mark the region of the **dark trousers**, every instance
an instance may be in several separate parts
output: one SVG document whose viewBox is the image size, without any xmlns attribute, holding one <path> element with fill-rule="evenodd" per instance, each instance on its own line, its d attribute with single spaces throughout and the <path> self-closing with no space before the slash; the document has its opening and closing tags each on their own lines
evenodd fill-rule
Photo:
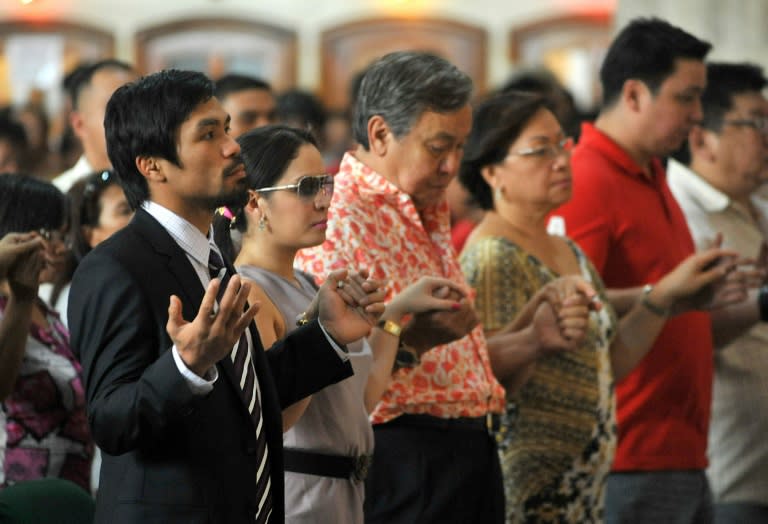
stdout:
<svg viewBox="0 0 768 524">
<path fill-rule="evenodd" d="M 406 415 L 390 423 L 374 426 L 375 444 L 373 463 L 366 481 L 365 524 L 473 524 L 495 524 L 504 522 L 504 501 L 502 477 L 495 442 L 484 429 L 464 427 L 459 423 L 455 424 L 431 417 Z"/>
<path fill-rule="evenodd" d="M 768 506 L 764 505 L 745 503 L 715 503 L 715 524 L 763 524 L 768 523 Z"/>
<path fill-rule="evenodd" d="M 605 524 L 713 524 L 713 509 L 711 492 L 704 471 L 692 470 L 690 471 L 660 471 L 611 473 L 608 477 L 606 488 L 605 509 Z"/>
</svg>

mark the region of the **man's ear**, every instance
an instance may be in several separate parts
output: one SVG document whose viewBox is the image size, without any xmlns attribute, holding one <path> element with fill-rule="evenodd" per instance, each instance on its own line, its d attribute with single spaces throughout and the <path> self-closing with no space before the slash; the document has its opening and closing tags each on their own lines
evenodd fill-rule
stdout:
<svg viewBox="0 0 768 524">
<path fill-rule="evenodd" d="M 639 112 L 648 98 L 652 95 L 646 84 L 640 80 L 634 79 L 627 79 L 622 86 L 621 97 L 625 106 L 633 112 Z"/>
<path fill-rule="evenodd" d="M 157 182 L 164 182 L 166 178 L 159 160 L 153 156 L 138 156 L 135 161 L 137 169 L 145 178 L 148 182 L 152 181 Z"/>
<path fill-rule="evenodd" d="M 692 159 L 695 158 L 711 163 L 716 161 L 719 143 L 719 138 L 717 133 L 707 130 L 700 126 L 696 125 L 691 130 L 689 134 L 688 143 Z"/>
<path fill-rule="evenodd" d="M 72 110 L 69 114 L 69 122 L 72 129 L 75 135 L 82 141 L 83 130 L 84 124 L 84 118 L 82 114 L 77 110 Z"/>
<path fill-rule="evenodd" d="M 368 134 L 369 150 L 375 155 L 381 157 L 385 156 L 390 146 L 394 136 L 384 118 L 379 115 L 375 115 L 369 119 L 367 128 Z"/>
</svg>

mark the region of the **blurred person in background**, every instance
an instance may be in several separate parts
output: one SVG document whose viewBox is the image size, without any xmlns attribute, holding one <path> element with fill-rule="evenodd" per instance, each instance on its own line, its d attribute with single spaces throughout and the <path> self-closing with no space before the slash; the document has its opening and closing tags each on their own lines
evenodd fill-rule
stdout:
<svg viewBox="0 0 768 524">
<path fill-rule="evenodd" d="M 689 132 L 687 146 L 689 160 L 686 165 L 671 159 L 668 166 L 668 183 L 684 214 L 697 248 L 703 249 L 719 234 L 723 235 L 724 245 L 736 251 L 742 256 L 766 263 L 766 240 L 768 236 L 768 210 L 756 193 L 768 177 L 768 101 L 763 93 L 768 82 L 761 68 L 755 64 L 707 63 L 707 82 L 702 98 L 703 120 Z M 747 524 L 768 522 L 768 444 L 765 438 L 768 428 L 768 417 L 756 415 L 755 411 L 768 403 L 768 287 L 751 290 L 749 299 L 740 304 L 712 312 L 712 332 L 715 350 L 713 399 L 708 444 L 708 476 L 715 500 L 715 522 L 719 524 Z"/>
<path fill-rule="evenodd" d="M 275 123 L 276 119 L 276 99 L 271 87 L 267 82 L 259 78 L 238 74 L 229 74 L 220 78 L 215 82 L 216 86 L 215 96 L 219 99 L 224 109 L 231 116 L 230 127 L 230 135 L 235 138 L 252 129 Z"/>
<path fill-rule="evenodd" d="M 119 87 L 136 79 L 137 75 L 130 64 L 117 60 L 107 59 L 77 69 L 66 84 L 71 106 L 69 121 L 74 134 L 82 146 L 83 154 L 74 166 L 53 179 L 53 183 L 63 192 L 67 192 L 74 183 L 94 172 L 110 169 L 111 165 L 107 154 L 105 133 L 103 124 L 106 105 L 114 91 Z"/>
<path fill-rule="evenodd" d="M 28 147 L 27 135 L 22 125 L 16 120 L 11 117 L 10 110 L 4 110 L 0 115 L 0 173 L 5 173 L 18 172 L 23 164 L 26 158 Z"/>
<path fill-rule="evenodd" d="M 5 174 L 0 176 L 0 237 L 12 234 L 35 232 L 42 238 L 43 249 L 30 252 L 0 275 L 0 384 L 2 407 L 0 414 L 0 486 L 45 477 L 61 477 L 72 481 L 89 492 L 93 446 L 87 424 L 81 368 L 69 345 L 69 334 L 56 313 L 37 297 L 38 283 L 51 281 L 61 270 L 64 262 L 67 206 L 64 195 L 51 184 L 25 175 Z"/>
<path fill-rule="evenodd" d="M 67 193 L 69 200 L 69 226 L 67 243 L 70 250 L 66 269 L 58 276 L 50 292 L 50 297 L 47 301 L 59 314 L 63 322 L 67 325 L 67 307 L 70 281 L 78 264 L 94 247 L 127 224 L 134 214 L 114 173 L 108 170 L 91 174 L 73 185 Z"/>
</svg>

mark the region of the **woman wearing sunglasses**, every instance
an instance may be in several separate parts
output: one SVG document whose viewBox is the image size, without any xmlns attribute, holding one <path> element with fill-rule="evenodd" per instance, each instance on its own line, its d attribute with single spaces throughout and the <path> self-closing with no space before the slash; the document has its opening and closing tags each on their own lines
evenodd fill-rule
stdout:
<svg viewBox="0 0 768 524">
<path fill-rule="evenodd" d="M 536 292 L 560 276 L 580 276 L 598 291 L 601 305 L 589 317 L 586 339 L 571 351 L 527 355 L 527 380 L 519 389 L 507 388 L 507 406 L 498 440 L 505 487 L 507 522 L 602 522 L 605 479 L 612 463 L 617 435 L 613 381 L 622 379 L 645 355 L 665 323 L 672 307 L 681 312 L 681 301 L 722 277 L 724 269 L 707 265 L 735 253 L 712 249 L 691 256 L 658 282 L 619 321 L 605 298 L 603 282 L 580 248 L 564 236 L 547 232 L 547 216 L 571 198 L 570 143 L 544 97 L 526 93 L 509 93 L 488 99 L 476 108 L 473 130 L 468 138 L 458 178 L 486 213 L 467 241 L 459 260 L 468 282 L 477 290 L 476 309 L 488 336 L 504 330 Z"/>
<path fill-rule="evenodd" d="M 367 415 L 387 387 L 392 371 L 400 365 L 411 365 L 417 357 L 407 352 L 398 352 L 400 324 L 406 315 L 429 310 L 445 310 L 461 307 L 453 300 L 439 298 L 454 290 L 464 297 L 464 291 L 445 279 L 425 277 L 393 299 L 372 329 L 368 338 L 350 346 L 350 357 L 355 375 L 318 393 L 289 413 L 284 412 L 284 427 L 296 422 L 284 435 L 286 476 L 286 523 L 363 523 L 364 479 L 373 449 L 373 436 Z M 249 198 L 243 209 L 233 210 L 233 226 L 242 232 L 242 246 L 235 263 L 239 273 L 254 282 L 250 299 L 262 303 L 256 319 L 263 344 L 268 347 L 300 323 L 317 314 L 313 302 L 317 288 L 312 275 L 293 269 L 294 257 L 300 249 L 321 244 L 325 239 L 327 213 L 333 191 L 333 177 L 325 174 L 323 160 L 314 138 L 309 132 L 284 126 L 269 126 L 251 131 L 238 138 L 246 168 Z M 359 298 L 374 292 L 364 281 L 363 275 L 352 273 L 339 290 Z"/>
</svg>

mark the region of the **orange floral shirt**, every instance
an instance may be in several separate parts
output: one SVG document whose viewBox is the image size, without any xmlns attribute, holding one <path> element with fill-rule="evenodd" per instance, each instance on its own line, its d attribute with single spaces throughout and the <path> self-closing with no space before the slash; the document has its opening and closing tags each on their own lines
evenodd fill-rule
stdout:
<svg viewBox="0 0 768 524">
<path fill-rule="evenodd" d="M 296 259 L 297 266 L 315 275 L 323 275 L 340 268 L 367 268 L 373 278 L 389 279 L 387 300 L 424 275 L 442 276 L 466 286 L 451 240 L 448 208 L 446 201 L 419 214 L 409 196 L 347 152 L 335 178 L 335 189 L 329 212 L 326 240 L 322 245 L 300 251 Z M 423 355 L 419 367 L 397 370 L 387 390 L 371 415 L 371 422 L 377 424 L 386 422 L 404 413 L 425 414 L 443 418 L 482 416 L 489 412 L 502 413 L 504 406 L 504 391 L 491 371 L 486 342 L 481 326 L 477 326 L 469 335 L 452 343 L 436 347 Z"/>
</svg>

